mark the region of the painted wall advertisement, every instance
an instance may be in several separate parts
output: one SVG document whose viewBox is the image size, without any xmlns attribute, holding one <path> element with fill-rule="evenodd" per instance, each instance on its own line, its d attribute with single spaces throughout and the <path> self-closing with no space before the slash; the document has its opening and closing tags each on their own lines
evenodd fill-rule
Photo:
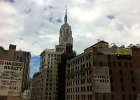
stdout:
<svg viewBox="0 0 140 100">
<path fill-rule="evenodd" d="M 0 60 L 0 95 L 3 96 L 20 96 L 21 90 L 22 78 L 23 64 L 21 62 L 17 62 L 4 60 Z"/>
<path fill-rule="evenodd" d="M 109 72 L 109 68 L 107 67 L 95 67 L 94 70 L 94 84 L 95 88 L 94 86 L 95 92 L 100 93 L 110 93 L 111 92 L 110 81 Z"/>
</svg>

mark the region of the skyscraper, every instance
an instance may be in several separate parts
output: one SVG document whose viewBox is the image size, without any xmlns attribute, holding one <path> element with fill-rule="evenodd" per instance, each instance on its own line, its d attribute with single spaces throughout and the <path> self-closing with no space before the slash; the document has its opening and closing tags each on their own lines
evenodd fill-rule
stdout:
<svg viewBox="0 0 140 100">
<path fill-rule="evenodd" d="M 65 46 L 68 42 L 68 44 L 72 44 L 73 46 L 73 42 L 72 33 L 71 26 L 69 26 L 69 24 L 67 22 L 67 10 L 66 8 L 66 13 L 64 19 L 64 23 L 61 27 L 59 33 L 59 45 L 64 45 Z"/>
</svg>

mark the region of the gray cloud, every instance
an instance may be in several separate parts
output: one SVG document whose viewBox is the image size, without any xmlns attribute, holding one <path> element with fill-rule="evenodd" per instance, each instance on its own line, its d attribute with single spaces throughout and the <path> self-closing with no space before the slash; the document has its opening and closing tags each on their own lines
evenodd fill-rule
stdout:
<svg viewBox="0 0 140 100">
<path fill-rule="evenodd" d="M 115 18 L 115 16 L 113 15 L 108 15 L 107 18 L 111 20 Z"/>
<path fill-rule="evenodd" d="M 97 39 L 105 40 L 111 43 L 115 43 L 119 45 L 126 44 L 124 45 L 129 45 L 130 43 L 137 44 L 140 42 L 138 37 L 140 37 L 140 23 L 139 25 L 140 17 L 140 6 L 139 8 L 140 0 L 128 0 L 127 2 L 124 0 L 115 0 L 117 1 L 111 0 L 73 0 L 69 1 L 63 0 L 21 0 L 4 0 L 0 2 L 0 25 L 1 29 L 0 34 L 0 44 L 6 48 L 9 43 L 17 44 L 18 49 L 29 51 L 34 55 L 38 55 L 46 48 L 54 48 L 55 45 L 58 44 L 59 30 L 63 22 L 63 18 L 65 13 L 65 6 L 67 3 L 68 9 L 68 21 L 72 28 L 74 41 L 74 49 L 79 53 L 83 51 L 83 49 L 97 42 Z"/>
<path fill-rule="evenodd" d="M 11 3 L 14 3 L 15 0 L 4 0 Z"/>
</svg>

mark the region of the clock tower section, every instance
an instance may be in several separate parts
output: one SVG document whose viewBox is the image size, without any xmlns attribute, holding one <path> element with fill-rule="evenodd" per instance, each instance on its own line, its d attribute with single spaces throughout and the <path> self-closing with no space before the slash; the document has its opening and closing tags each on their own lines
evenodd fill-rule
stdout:
<svg viewBox="0 0 140 100">
<path fill-rule="evenodd" d="M 69 24 L 67 22 L 67 10 L 66 8 L 66 13 L 64 19 L 64 23 L 61 27 L 59 33 L 59 45 L 60 45 L 66 46 L 66 44 L 70 44 L 73 45 L 73 40 L 72 35 L 71 26 L 69 26 Z"/>
</svg>

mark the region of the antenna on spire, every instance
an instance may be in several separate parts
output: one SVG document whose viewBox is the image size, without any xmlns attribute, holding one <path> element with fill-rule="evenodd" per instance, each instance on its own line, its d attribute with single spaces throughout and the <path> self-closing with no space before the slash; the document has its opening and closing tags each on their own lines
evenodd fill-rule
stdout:
<svg viewBox="0 0 140 100">
<path fill-rule="evenodd" d="M 67 4 L 66 6 L 66 11 L 64 19 L 65 25 L 67 22 Z"/>
<path fill-rule="evenodd" d="M 66 16 L 67 14 L 67 3 L 66 5 Z"/>
</svg>

